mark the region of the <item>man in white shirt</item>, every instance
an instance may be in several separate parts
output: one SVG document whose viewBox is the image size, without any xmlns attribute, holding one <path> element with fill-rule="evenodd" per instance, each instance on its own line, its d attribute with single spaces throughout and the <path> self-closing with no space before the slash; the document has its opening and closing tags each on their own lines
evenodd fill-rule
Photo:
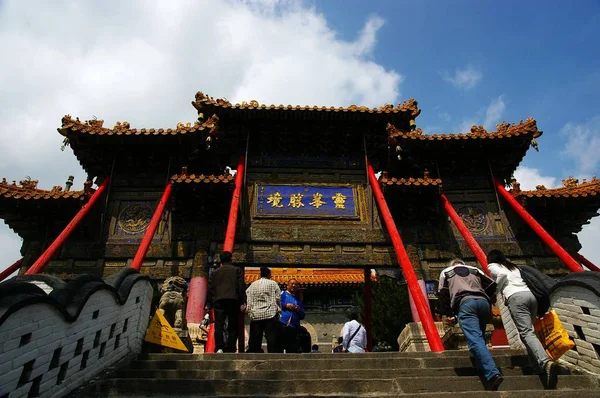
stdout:
<svg viewBox="0 0 600 398">
<path fill-rule="evenodd" d="M 348 313 L 348 315 L 351 320 L 345 323 L 342 331 L 343 343 L 343 348 L 345 352 L 356 353 L 361 353 L 366 351 L 367 337 L 365 328 L 356 320 L 360 318 L 360 315 L 357 310 L 353 308 Z"/>
<path fill-rule="evenodd" d="M 261 278 L 251 284 L 246 291 L 247 299 L 247 310 L 250 320 L 250 326 L 248 348 L 248 352 L 257 353 L 262 352 L 262 347 L 263 332 L 267 341 L 267 352 L 274 353 L 279 351 L 278 343 L 281 291 L 278 285 L 275 281 L 270 280 L 271 274 L 271 270 L 266 267 L 260 267 L 260 274 Z"/>
</svg>

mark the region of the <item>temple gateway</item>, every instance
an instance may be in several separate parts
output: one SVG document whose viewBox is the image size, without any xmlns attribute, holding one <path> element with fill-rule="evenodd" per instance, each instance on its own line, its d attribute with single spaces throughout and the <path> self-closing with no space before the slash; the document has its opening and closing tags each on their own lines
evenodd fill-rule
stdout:
<svg viewBox="0 0 600 398">
<path fill-rule="evenodd" d="M 104 278 L 130 265 L 157 282 L 176 275 L 189 282 L 188 324 L 195 325 L 202 319 L 207 274 L 218 252 L 232 250 L 234 263 L 244 267 L 268 266 L 277 269 L 281 284 L 291 275 L 332 294 L 317 311 L 326 312 L 349 303 L 339 287 L 358 286 L 369 297 L 372 269 L 400 268 L 430 338 L 431 312 L 416 280 L 434 281 L 450 259 L 458 257 L 487 269 L 482 253 L 499 248 L 516 263 L 532 265 L 553 276 L 579 270 L 582 263 L 594 267 L 577 253 L 582 248 L 576 235 L 600 209 L 600 180 L 564 179 L 562 188 L 550 189 L 539 185 L 535 191 L 522 191 L 512 175 L 530 147 L 537 151 L 540 132 L 533 118 L 511 124 L 503 123 L 490 133 L 478 125 L 461 134 L 429 134 L 418 127 L 419 108 L 416 100 L 373 108 L 353 105 L 345 108 L 259 104 L 256 100 L 235 104 L 197 92 L 193 103 L 198 120 L 170 128 L 134 128 L 124 121 L 109 129 L 101 120 L 82 121 L 67 115 L 58 131 L 89 176 L 81 191 L 72 189 L 73 180 L 49 190 L 38 189 L 36 180 L 0 182 L 0 217 L 22 238 L 20 274 L 41 272 L 70 277 L 87 272 Z M 315 330 L 313 338 L 323 342 L 323 331 Z"/>
</svg>

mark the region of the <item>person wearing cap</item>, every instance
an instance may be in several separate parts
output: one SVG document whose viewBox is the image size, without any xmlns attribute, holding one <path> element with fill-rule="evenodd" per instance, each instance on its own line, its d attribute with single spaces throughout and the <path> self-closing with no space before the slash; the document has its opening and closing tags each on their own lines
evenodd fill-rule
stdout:
<svg viewBox="0 0 600 398">
<path fill-rule="evenodd" d="M 280 309 L 281 291 L 278 285 L 275 281 L 270 280 L 271 274 L 271 270 L 266 267 L 260 267 L 260 278 L 251 284 L 246 291 L 247 299 L 247 312 L 250 319 L 250 325 L 248 347 L 248 352 L 253 353 L 258 353 L 262 352 L 262 345 L 263 333 L 267 342 L 267 352 L 272 353 L 278 352 L 279 319 Z"/>
</svg>

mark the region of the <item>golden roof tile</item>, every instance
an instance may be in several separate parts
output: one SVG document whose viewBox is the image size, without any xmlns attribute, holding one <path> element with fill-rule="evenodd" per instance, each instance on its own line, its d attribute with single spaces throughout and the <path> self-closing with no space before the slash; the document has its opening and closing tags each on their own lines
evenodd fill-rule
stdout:
<svg viewBox="0 0 600 398">
<path fill-rule="evenodd" d="M 294 278 L 302 285 L 344 284 L 359 284 L 364 283 L 364 270 L 360 269 L 320 269 L 304 268 L 300 269 L 296 268 L 271 268 L 272 274 L 270 278 L 279 284 L 286 284 L 290 279 Z M 247 270 L 245 272 L 245 283 L 250 284 L 260 278 L 260 270 Z M 371 280 L 375 281 L 377 276 L 371 275 Z"/>
<path fill-rule="evenodd" d="M 255 100 L 233 104 L 229 100 L 219 98 L 215 99 L 201 92 L 196 92 L 195 101 L 192 102 L 193 106 L 200 112 L 202 112 L 213 107 L 235 109 L 243 109 L 259 111 L 264 110 L 296 111 L 319 112 L 348 113 L 394 114 L 399 113 L 406 113 L 415 118 L 421 113 L 417 101 L 412 98 L 396 106 L 390 104 L 386 104 L 376 108 L 371 108 L 363 106 L 352 105 L 348 107 L 341 107 L 311 106 L 307 105 L 303 106 L 297 105 L 272 105 L 261 104 Z"/>
<path fill-rule="evenodd" d="M 429 177 L 421 178 L 391 178 L 383 176 L 380 179 L 380 184 L 385 185 L 412 186 L 437 186 L 442 184 L 442 180 Z"/>
<path fill-rule="evenodd" d="M 48 199 L 65 199 L 69 198 L 76 199 L 80 198 L 83 199 L 88 197 L 93 192 L 93 188 L 75 191 L 64 191 L 61 186 L 56 186 L 49 190 L 38 189 L 37 187 L 38 181 L 26 179 L 19 182 L 19 186 L 14 180 L 10 185 L 4 177 L 0 183 L 0 198 L 5 198 L 29 200 Z"/>
<path fill-rule="evenodd" d="M 407 132 L 400 130 L 391 124 L 387 125 L 388 136 L 390 140 L 394 140 L 403 139 L 439 141 L 444 140 L 451 140 L 496 139 L 509 138 L 524 135 L 531 135 L 533 139 L 541 136 L 542 132 L 538 130 L 536 121 L 532 118 L 528 118 L 525 122 L 521 121 L 517 124 L 502 123 L 497 125 L 497 131 L 493 132 L 488 132 L 481 126 L 472 126 L 470 133 L 434 134 L 423 134 L 422 130 L 418 128 L 414 131 Z"/>
<path fill-rule="evenodd" d="M 159 129 L 149 128 L 145 128 L 137 129 L 131 128 L 129 122 L 117 122 L 112 129 L 103 126 L 104 120 L 89 120 L 82 123 L 78 118 L 74 119 L 69 115 L 62 117 L 62 127 L 58 128 L 59 133 L 64 136 L 68 136 L 69 133 L 85 134 L 101 136 L 164 136 L 192 134 L 207 129 L 212 134 L 218 127 L 218 116 L 213 115 L 205 121 L 185 124 L 179 122 L 176 128 Z"/>
<path fill-rule="evenodd" d="M 230 183 L 234 180 L 234 176 L 230 174 L 218 175 L 191 174 L 176 174 L 171 177 L 171 181 L 175 183 Z"/>
<path fill-rule="evenodd" d="M 537 185 L 536 190 L 522 191 L 519 189 L 512 189 L 511 193 L 516 197 L 540 198 L 544 197 L 549 198 L 557 198 L 562 197 L 567 198 L 584 197 L 600 195 L 600 179 L 598 179 L 594 176 L 590 181 L 585 180 L 581 183 L 573 177 L 563 180 L 563 187 L 549 189 L 542 185 Z M 514 183 L 512 187 L 516 187 Z"/>
</svg>

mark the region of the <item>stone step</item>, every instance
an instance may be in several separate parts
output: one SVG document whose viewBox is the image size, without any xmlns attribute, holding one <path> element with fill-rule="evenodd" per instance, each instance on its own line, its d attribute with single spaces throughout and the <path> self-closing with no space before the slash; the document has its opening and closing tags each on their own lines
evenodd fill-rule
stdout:
<svg viewBox="0 0 600 398">
<path fill-rule="evenodd" d="M 250 360 L 281 359 L 331 359 L 350 358 L 354 357 L 359 358 L 375 358 L 379 359 L 398 358 L 424 358 L 469 357 L 470 353 L 466 350 L 448 350 L 441 353 L 429 352 L 385 352 L 363 353 L 356 354 L 348 353 L 341 354 L 337 353 L 276 354 L 262 353 L 252 353 L 236 354 L 232 353 L 216 354 L 197 354 L 175 353 L 163 354 L 165 353 L 154 353 L 140 354 L 139 360 L 158 360 L 162 359 L 177 360 L 235 360 L 239 359 Z M 515 356 L 526 355 L 526 352 L 522 350 L 504 349 L 502 350 L 491 350 L 492 356 Z"/>
<path fill-rule="evenodd" d="M 87 396 L 142 396 L 165 395 L 226 396 L 244 395 L 261 396 L 284 396 L 311 395 L 321 396 L 342 395 L 375 396 L 389 395 L 394 396 L 437 393 L 442 392 L 484 391 L 480 378 L 476 376 L 414 377 L 380 378 L 376 379 L 369 378 L 337 379 L 317 379 L 297 380 L 292 373 L 291 378 L 284 380 L 256 379 L 255 380 L 233 379 L 196 380 L 192 379 L 150 379 L 122 378 L 103 380 L 86 392 Z M 594 390 L 600 394 L 597 377 L 580 375 L 559 376 L 557 389 L 582 390 Z M 501 387 L 502 391 L 519 390 L 540 390 L 544 388 L 539 376 L 507 376 Z M 531 395 L 539 397 L 537 391 Z M 577 392 L 578 398 L 582 396 Z"/>
<path fill-rule="evenodd" d="M 161 369 L 151 370 L 118 370 L 115 377 L 135 379 L 151 378 L 162 379 L 196 379 L 203 380 L 226 379 L 248 379 L 252 380 L 261 379 L 282 380 L 290 378 L 290 372 L 285 370 L 221 370 L 205 369 L 183 370 L 165 370 Z M 384 378 L 411 377 L 415 376 L 424 377 L 469 376 L 478 376 L 478 371 L 473 367 L 465 368 L 427 368 L 423 369 L 405 368 L 397 368 L 378 369 L 360 368 L 360 374 L 362 378 Z M 349 379 L 348 370 L 333 369 L 325 370 L 317 370 L 307 369 L 293 372 L 293 377 L 297 379 Z M 533 371 L 531 368 L 511 367 L 505 367 L 500 369 L 505 376 L 532 375 Z M 564 374 L 570 374 L 566 370 Z"/>
<path fill-rule="evenodd" d="M 216 370 L 279 370 L 296 371 L 309 369 L 316 370 L 328 370 L 333 369 L 355 371 L 362 368 L 377 369 L 403 369 L 410 368 L 415 369 L 449 367 L 467 368 L 473 366 L 473 359 L 466 355 L 460 356 L 412 358 L 376 357 L 347 356 L 342 359 L 338 357 L 333 358 L 327 357 L 320 359 L 313 357 L 299 355 L 284 359 L 242 359 L 241 355 L 229 360 L 172 360 L 168 359 L 150 360 L 140 360 L 134 361 L 130 364 L 129 369 L 166 369 L 195 370 L 207 369 Z M 528 367 L 529 359 L 524 355 L 495 355 L 494 359 L 498 367 Z"/>
</svg>

